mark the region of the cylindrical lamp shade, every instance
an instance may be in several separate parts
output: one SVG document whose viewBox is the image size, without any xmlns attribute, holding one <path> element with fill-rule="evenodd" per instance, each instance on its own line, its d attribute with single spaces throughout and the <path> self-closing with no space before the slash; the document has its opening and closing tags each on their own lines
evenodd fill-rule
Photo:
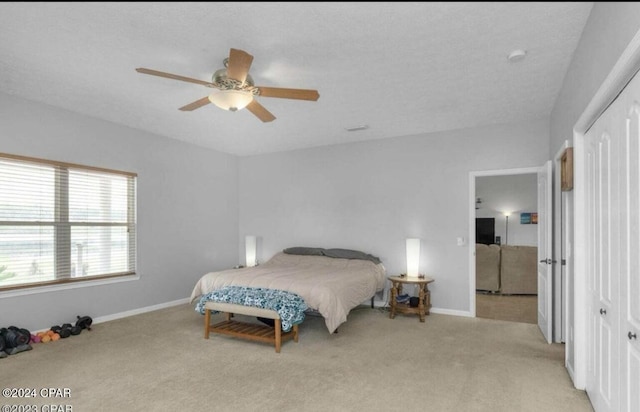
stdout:
<svg viewBox="0 0 640 412">
<path fill-rule="evenodd" d="M 245 242 L 246 264 L 247 267 L 253 267 L 257 265 L 257 240 L 256 236 L 246 236 Z"/>
<path fill-rule="evenodd" d="M 407 270 L 407 276 L 417 278 L 419 275 L 420 244 L 420 239 L 406 239 Z"/>
</svg>

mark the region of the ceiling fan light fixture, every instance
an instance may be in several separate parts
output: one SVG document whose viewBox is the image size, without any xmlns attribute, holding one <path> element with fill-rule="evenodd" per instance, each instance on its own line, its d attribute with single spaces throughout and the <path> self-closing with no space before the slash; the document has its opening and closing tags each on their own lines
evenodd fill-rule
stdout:
<svg viewBox="0 0 640 412">
<path fill-rule="evenodd" d="M 242 50 L 230 48 L 229 57 L 224 60 L 225 68 L 217 70 L 213 75 L 211 82 L 140 67 L 135 70 L 140 73 L 192 83 L 199 84 L 211 89 L 216 89 L 208 95 L 178 108 L 184 112 L 190 112 L 212 103 L 219 108 L 229 111 L 237 111 L 245 108 L 264 123 L 275 120 L 275 116 L 271 113 L 256 100 L 254 100 L 254 96 L 259 96 L 314 101 L 318 100 L 319 94 L 317 90 L 270 87 L 256 87 L 252 78 L 248 73 L 253 60 L 253 56 Z"/>
<path fill-rule="evenodd" d="M 215 91 L 208 96 L 209 101 L 218 107 L 225 110 L 232 111 L 240 110 L 246 107 L 253 99 L 253 94 L 249 91 L 228 89 L 230 90 L 219 90 Z"/>
</svg>

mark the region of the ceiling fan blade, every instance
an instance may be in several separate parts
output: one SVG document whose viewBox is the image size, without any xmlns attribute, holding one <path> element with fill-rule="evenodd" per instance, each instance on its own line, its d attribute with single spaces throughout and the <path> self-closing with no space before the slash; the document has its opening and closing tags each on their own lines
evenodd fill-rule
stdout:
<svg viewBox="0 0 640 412">
<path fill-rule="evenodd" d="M 258 87 L 260 92 L 260 96 L 265 97 L 285 98 L 290 99 L 306 100 L 313 101 L 317 101 L 319 97 L 319 94 L 317 90 L 305 89 L 276 88 L 273 87 Z"/>
<path fill-rule="evenodd" d="M 184 111 L 191 111 L 197 109 L 210 103 L 208 96 L 205 97 L 179 108 L 179 110 Z"/>
<path fill-rule="evenodd" d="M 237 80 L 242 83 L 244 83 L 250 68 L 253 60 L 253 56 L 244 51 L 237 49 L 231 48 L 227 67 L 227 73 L 228 77 Z"/>
<path fill-rule="evenodd" d="M 216 87 L 213 83 L 209 82 L 177 75 L 145 68 L 136 68 L 136 71 L 140 73 L 152 75 L 177 80 L 203 85 L 209 87 Z"/>
<path fill-rule="evenodd" d="M 254 99 L 245 107 L 257 117 L 264 122 L 270 122 L 275 120 L 275 116 Z"/>
</svg>

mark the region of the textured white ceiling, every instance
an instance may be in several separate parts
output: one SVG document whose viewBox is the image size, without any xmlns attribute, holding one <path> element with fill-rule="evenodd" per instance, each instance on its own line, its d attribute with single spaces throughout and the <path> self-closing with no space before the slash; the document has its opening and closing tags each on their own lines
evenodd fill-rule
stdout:
<svg viewBox="0 0 640 412">
<path fill-rule="evenodd" d="M 0 91 L 237 155 L 247 155 L 541 118 L 549 115 L 593 3 L 578 2 L 512 3 L 491 2 L 455 3 L 145 3 L 4 3 L 0 3 Z M 188 113 L 177 109 L 209 94 L 205 86 L 136 73 L 135 68 L 144 67 L 208 81 L 232 48 L 239 48 L 255 56 L 250 72 L 258 86 L 318 89 L 321 98 L 316 102 L 260 97 L 258 101 L 278 118 L 271 123 L 263 123 L 247 111 L 227 112 L 210 105 Z M 516 48 L 527 50 L 526 60 L 511 64 L 506 56 Z M 367 124 L 367 130 L 348 133 L 345 128 Z"/>
</svg>

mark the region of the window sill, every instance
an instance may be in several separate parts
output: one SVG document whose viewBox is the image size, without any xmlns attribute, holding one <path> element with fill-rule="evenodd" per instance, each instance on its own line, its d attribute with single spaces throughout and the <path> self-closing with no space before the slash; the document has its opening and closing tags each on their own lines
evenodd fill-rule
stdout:
<svg viewBox="0 0 640 412">
<path fill-rule="evenodd" d="M 0 299 L 4 298 L 52 292 L 93 286 L 138 280 L 140 279 L 139 274 L 133 274 L 131 275 L 114 277 L 76 282 L 65 283 L 50 285 L 36 286 L 27 288 L 15 289 L 4 291 L 0 291 Z"/>
</svg>

